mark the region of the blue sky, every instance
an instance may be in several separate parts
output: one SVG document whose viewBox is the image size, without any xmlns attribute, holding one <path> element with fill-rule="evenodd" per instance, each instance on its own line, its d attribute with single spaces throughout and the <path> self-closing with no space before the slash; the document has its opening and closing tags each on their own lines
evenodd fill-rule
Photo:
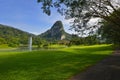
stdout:
<svg viewBox="0 0 120 80">
<path fill-rule="evenodd" d="M 38 34 L 42 33 L 51 28 L 51 26 L 56 22 L 54 21 L 61 20 L 63 23 L 64 27 L 67 32 L 71 33 L 70 29 L 69 31 L 68 29 L 70 28 L 69 21 L 64 19 L 64 17 L 60 15 L 60 14 L 55 11 L 57 10 L 52 10 L 52 12 L 51 16 L 47 16 L 47 15 L 43 13 L 40 7 L 40 4 L 37 3 L 37 0 L 0 0 L 0 24 L 8 25 L 22 30 L 26 31 L 31 33 Z"/>
</svg>

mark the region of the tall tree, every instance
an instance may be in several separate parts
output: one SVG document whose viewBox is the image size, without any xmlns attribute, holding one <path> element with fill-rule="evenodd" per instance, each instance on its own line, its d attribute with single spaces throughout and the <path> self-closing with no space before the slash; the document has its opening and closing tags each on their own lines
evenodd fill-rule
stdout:
<svg viewBox="0 0 120 80">
<path fill-rule="evenodd" d="M 108 18 L 112 19 L 112 21 L 115 21 L 115 23 L 112 23 L 111 21 L 105 21 L 104 19 L 101 28 L 99 29 L 99 31 L 102 36 L 108 43 L 113 43 L 118 45 L 120 45 L 120 26 L 119 27 L 120 23 L 119 22 L 120 21 L 120 9 L 118 9 L 118 10 L 113 12 L 111 15 L 108 16 Z M 115 16 L 117 13 L 118 17 Z M 117 23 L 115 24 L 115 23 Z M 116 24 L 118 24 L 116 25 Z"/>
<path fill-rule="evenodd" d="M 43 10 L 43 12 L 49 15 L 51 14 L 51 8 L 57 8 L 57 10 L 60 14 L 65 15 L 65 18 L 68 19 L 73 19 L 72 29 L 73 28 L 76 30 L 74 31 L 83 32 L 85 30 L 91 30 L 89 29 L 94 28 L 97 26 L 88 26 L 87 24 L 90 20 L 91 18 L 98 17 L 105 20 L 110 22 L 118 26 L 120 26 L 116 21 L 114 21 L 112 17 L 109 17 L 109 15 L 111 15 L 114 10 L 115 13 L 120 6 L 119 3 L 120 5 L 120 1 L 118 0 L 38 0 L 39 3 L 42 3 L 42 7 L 41 7 Z M 114 16 L 114 17 L 118 17 L 119 16 L 117 12 Z"/>
</svg>

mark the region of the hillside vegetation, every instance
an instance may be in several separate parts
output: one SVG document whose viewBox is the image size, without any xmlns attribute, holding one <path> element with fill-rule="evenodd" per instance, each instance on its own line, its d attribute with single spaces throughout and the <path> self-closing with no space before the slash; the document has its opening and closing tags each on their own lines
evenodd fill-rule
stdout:
<svg viewBox="0 0 120 80">
<path fill-rule="evenodd" d="M 32 36 L 33 45 L 34 45 L 38 48 L 42 48 L 48 46 L 52 44 L 52 45 L 55 44 L 59 44 L 68 46 L 75 45 L 88 45 L 99 44 L 101 43 L 97 36 L 95 35 L 84 37 L 79 37 L 76 35 L 71 35 L 65 32 L 63 25 L 61 21 L 56 21 L 51 28 L 52 29 L 50 29 L 43 33 L 39 35 L 35 35 L 21 30 L 14 28 L 13 27 L 0 24 L 0 46 L 2 46 L 4 47 L 2 48 L 8 47 L 19 47 L 21 48 L 28 47 L 28 45 L 29 37 Z M 1 49 L 2 47 L 0 47 Z"/>
<path fill-rule="evenodd" d="M 3 44 L 8 44 L 10 46 L 16 46 L 20 44 L 28 44 L 28 39 L 30 35 L 33 35 L 34 37 L 34 35 L 24 31 L 14 28 L 9 26 L 3 25 L 0 24 L 0 45 Z"/>
<path fill-rule="evenodd" d="M 53 41 L 52 42 L 54 41 L 61 40 L 70 40 L 71 39 L 71 35 L 66 32 L 65 33 L 64 27 L 62 21 L 56 21 L 51 28 L 52 29 L 50 29 L 43 33 L 39 35 L 40 37 L 45 39 L 49 41 Z"/>
<path fill-rule="evenodd" d="M 22 47 L 26 46 L 27 48 L 28 44 L 29 38 L 31 35 L 33 38 L 33 45 L 38 45 L 42 42 L 43 44 L 44 40 L 39 37 L 35 35 L 21 30 L 14 28 L 13 27 L 0 24 L 0 46 L 4 47 L 2 48 L 9 47 L 17 47 L 22 46 Z M 5 45 L 7 46 L 2 46 Z"/>
</svg>

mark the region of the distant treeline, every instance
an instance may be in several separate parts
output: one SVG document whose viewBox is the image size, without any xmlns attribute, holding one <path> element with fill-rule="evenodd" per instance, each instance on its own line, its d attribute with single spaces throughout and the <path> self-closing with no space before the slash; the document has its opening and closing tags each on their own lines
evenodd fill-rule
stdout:
<svg viewBox="0 0 120 80">
<path fill-rule="evenodd" d="M 27 32 L 11 27 L 3 25 L 0 25 L 0 45 L 5 44 L 6 44 L 10 47 L 15 47 L 28 46 L 29 37 L 32 36 L 33 40 L 33 45 L 35 45 L 40 48 L 40 47 L 44 47 L 48 46 L 52 44 L 61 44 L 69 46 L 74 45 L 84 45 L 82 44 L 87 45 L 99 44 L 101 43 L 97 36 L 95 35 L 90 36 L 86 37 L 79 37 L 76 35 L 72 35 L 71 39 L 69 40 L 55 40 L 49 41 L 48 39 L 48 41 L 44 39 L 40 38 L 40 36 L 37 36 L 33 34 L 31 34 Z"/>
</svg>

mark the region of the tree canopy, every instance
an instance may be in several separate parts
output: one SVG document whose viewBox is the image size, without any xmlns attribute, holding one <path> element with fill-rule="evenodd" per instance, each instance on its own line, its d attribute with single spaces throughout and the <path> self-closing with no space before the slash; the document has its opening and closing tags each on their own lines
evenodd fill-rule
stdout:
<svg viewBox="0 0 120 80">
<path fill-rule="evenodd" d="M 51 8 L 57 8 L 57 10 L 60 14 L 65 16 L 65 19 L 71 19 L 73 20 L 72 24 L 72 28 L 79 32 L 83 34 L 85 32 L 83 31 L 89 30 L 93 31 L 93 29 L 98 28 L 100 32 L 102 37 L 104 37 L 107 41 L 111 43 L 120 44 L 120 39 L 118 39 L 120 36 L 120 22 L 119 24 L 120 18 L 120 1 L 118 0 L 38 0 L 38 3 L 42 3 L 42 7 L 40 7 L 44 10 L 42 11 L 48 15 L 52 14 L 51 13 Z M 88 23 L 92 18 L 100 18 L 102 22 L 102 23 L 98 24 L 101 26 L 96 25 L 90 26 L 89 27 Z"/>
<path fill-rule="evenodd" d="M 101 35 L 108 43 L 113 43 L 118 45 L 120 45 L 120 26 L 119 26 L 120 24 L 119 21 L 120 21 L 120 9 L 118 9 L 117 11 L 115 11 L 111 15 L 110 14 L 108 18 L 112 19 L 112 21 L 114 21 L 114 23 L 111 22 L 111 21 L 105 21 L 104 19 L 101 27 L 100 27 L 99 31 Z M 118 17 L 115 17 L 116 14 L 118 15 Z M 117 23 L 115 24 L 115 23 Z M 116 25 L 116 24 L 118 24 Z"/>
<path fill-rule="evenodd" d="M 113 20 L 110 16 L 109 18 L 110 13 L 111 15 L 113 11 L 118 11 L 116 10 L 120 7 L 119 3 L 120 5 L 120 1 L 118 0 L 38 0 L 38 2 L 42 4 L 41 10 L 42 9 L 44 10 L 42 11 L 48 15 L 52 14 L 51 13 L 51 8 L 57 8 L 57 10 L 60 14 L 64 15 L 66 19 L 73 19 L 72 28 L 76 29 L 75 30 L 75 31 L 82 32 L 85 30 L 92 28 L 94 28 L 97 26 L 88 26 L 87 24 L 90 20 L 92 18 L 98 17 L 107 21 L 114 23 L 115 25 L 119 25 L 119 24 L 115 22 L 117 21 L 113 21 Z M 114 17 L 118 17 L 120 15 L 116 14 L 115 13 Z"/>
</svg>

